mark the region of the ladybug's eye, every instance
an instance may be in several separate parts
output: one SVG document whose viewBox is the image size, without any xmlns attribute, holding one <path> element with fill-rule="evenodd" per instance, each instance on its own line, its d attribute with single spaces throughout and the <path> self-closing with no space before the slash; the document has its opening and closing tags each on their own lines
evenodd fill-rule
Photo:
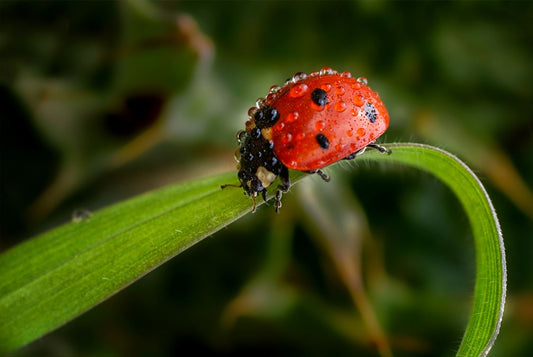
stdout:
<svg viewBox="0 0 533 357">
<path fill-rule="evenodd" d="M 255 113 L 254 117 L 256 126 L 261 129 L 270 127 L 274 125 L 278 121 L 280 117 L 279 112 L 274 108 L 268 107 L 270 106 L 265 106 Z"/>
</svg>

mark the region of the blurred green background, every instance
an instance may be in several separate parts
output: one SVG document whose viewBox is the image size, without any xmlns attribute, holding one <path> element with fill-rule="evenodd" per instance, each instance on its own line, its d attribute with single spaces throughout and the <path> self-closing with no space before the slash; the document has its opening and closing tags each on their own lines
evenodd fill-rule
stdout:
<svg viewBox="0 0 533 357">
<path fill-rule="evenodd" d="M 251 1 L 0 1 L 0 92 L 1 114 L 0 251 L 71 219 L 75 209 L 94 210 L 152 189 L 234 169 L 235 132 L 244 127 L 248 108 L 274 84 L 281 84 L 296 71 L 312 72 L 324 66 L 366 77 L 388 107 L 392 124 L 380 142 L 416 141 L 441 147 L 463 158 L 482 179 L 498 212 L 507 250 L 509 294 L 501 332 L 491 356 L 533 356 L 533 65 L 533 6 L 531 2 Z M 455 197 L 438 180 L 410 169 L 345 162 L 327 171 L 334 177 L 328 185 L 313 177 L 298 184 L 285 197 L 281 214 L 276 215 L 271 203 L 185 252 L 79 318 L 18 351 L 12 356 L 163 356 L 188 354 L 237 355 L 335 355 L 385 356 L 389 347 L 396 356 L 450 356 L 456 351 L 468 317 L 474 281 L 474 251 L 467 219 Z"/>
</svg>

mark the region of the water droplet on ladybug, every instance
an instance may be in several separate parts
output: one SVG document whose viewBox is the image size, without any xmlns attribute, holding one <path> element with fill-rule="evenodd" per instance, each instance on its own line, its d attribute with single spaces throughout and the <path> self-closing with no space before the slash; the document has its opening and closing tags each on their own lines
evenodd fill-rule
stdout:
<svg viewBox="0 0 533 357">
<path fill-rule="evenodd" d="M 319 120 L 315 122 L 315 130 L 318 131 L 322 131 L 325 127 L 326 125 L 324 121 L 320 120 Z"/>
<path fill-rule="evenodd" d="M 362 105 L 365 104 L 365 100 L 359 95 L 355 95 L 353 99 L 353 103 L 358 107 L 364 106 Z"/>
<path fill-rule="evenodd" d="M 319 74 L 320 72 L 320 75 L 334 74 L 336 73 L 332 68 L 328 67 L 323 67 L 322 69 L 321 67 Z"/>
<path fill-rule="evenodd" d="M 286 144 L 292 141 L 292 135 L 289 133 L 287 133 L 283 135 L 282 134 L 281 141 L 284 144 Z"/>
<path fill-rule="evenodd" d="M 280 131 L 284 129 L 285 125 L 286 124 L 282 121 L 279 121 L 275 126 L 275 130 Z"/>
<path fill-rule="evenodd" d="M 237 133 L 237 140 L 239 144 L 243 142 L 244 142 L 245 139 L 247 135 L 247 132 L 244 130 L 239 130 Z"/>
<path fill-rule="evenodd" d="M 365 129 L 360 127 L 360 129 L 359 127 L 356 131 L 357 136 L 361 137 L 365 135 L 366 133 Z"/>
<path fill-rule="evenodd" d="M 274 85 L 270 87 L 269 92 L 270 93 L 274 93 L 278 92 L 281 88 L 282 87 L 278 85 Z"/>
<path fill-rule="evenodd" d="M 296 135 L 295 139 L 299 141 L 305 138 L 306 136 L 307 135 L 303 132 L 298 132 Z"/>
<path fill-rule="evenodd" d="M 245 123 L 245 130 L 248 131 L 249 131 L 255 127 L 255 126 L 252 122 L 251 120 L 247 120 Z"/>
<path fill-rule="evenodd" d="M 368 85 L 368 81 L 367 78 L 363 77 L 358 77 L 356 80 L 361 83 L 365 85 Z"/>
<path fill-rule="evenodd" d="M 257 111 L 259 109 L 256 107 L 250 107 L 248 111 L 248 115 L 249 117 L 253 117 Z"/>
<path fill-rule="evenodd" d="M 352 76 L 352 74 L 350 73 L 351 72 L 345 71 L 341 73 L 341 76 L 348 78 L 351 78 Z"/>
<path fill-rule="evenodd" d="M 292 80 L 294 83 L 301 80 L 305 79 L 308 76 L 303 72 L 298 72 L 293 75 Z"/>
<path fill-rule="evenodd" d="M 352 130 L 348 130 L 347 129 L 346 134 L 348 137 L 352 137 L 353 135 L 353 131 Z"/>
<path fill-rule="evenodd" d="M 261 107 L 265 99 L 261 97 L 257 99 L 255 105 L 256 103 L 256 107 L 259 108 Z"/>
<path fill-rule="evenodd" d="M 338 86 L 337 88 L 336 86 L 335 93 L 338 95 L 344 95 L 345 91 L 345 88 L 342 86 Z"/>
<path fill-rule="evenodd" d="M 292 112 L 288 114 L 287 113 L 286 122 L 290 123 L 294 122 L 298 119 L 299 115 L 299 113 L 295 111 L 296 112 Z"/>
<path fill-rule="evenodd" d="M 319 87 L 322 89 L 327 92 L 328 92 L 331 90 L 332 86 L 329 84 L 323 84 Z"/>
<path fill-rule="evenodd" d="M 308 91 L 308 86 L 305 84 L 303 82 L 292 87 L 290 91 L 289 90 L 289 95 L 294 98 L 298 98 L 304 96 L 307 91 Z"/>
<path fill-rule="evenodd" d="M 276 97 L 275 93 L 269 93 L 266 98 L 267 103 L 268 102 L 270 102 Z"/>
<path fill-rule="evenodd" d="M 345 111 L 347 107 L 345 102 L 343 101 L 337 101 L 335 104 L 335 110 L 338 112 L 343 112 Z"/>
<path fill-rule="evenodd" d="M 236 149 L 234 153 L 234 158 L 236 162 L 240 162 L 241 155 L 240 150 L 241 149 Z"/>
<path fill-rule="evenodd" d="M 351 115 L 355 117 L 356 116 L 358 115 L 358 110 L 356 110 L 355 108 L 351 110 L 350 113 Z"/>
</svg>

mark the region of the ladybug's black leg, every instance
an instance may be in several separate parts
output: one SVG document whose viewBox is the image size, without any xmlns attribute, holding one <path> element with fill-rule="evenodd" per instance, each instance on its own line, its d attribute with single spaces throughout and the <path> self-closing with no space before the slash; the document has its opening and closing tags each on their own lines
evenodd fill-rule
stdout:
<svg viewBox="0 0 533 357">
<path fill-rule="evenodd" d="M 361 149 L 360 149 L 349 155 L 348 155 L 342 159 L 344 160 L 351 160 L 365 152 L 366 147 L 365 147 Z"/>
<path fill-rule="evenodd" d="M 330 177 L 322 171 L 319 169 L 315 170 L 311 170 L 307 171 L 307 173 L 314 174 L 316 174 L 320 176 L 325 182 L 329 182 L 330 181 Z"/>
<path fill-rule="evenodd" d="M 251 197 L 253 202 L 253 206 L 251 212 L 254 213 L 255 213 L 256 209 L 256 198 L 255 200 L 257 193 L 254 193 L 249 196 Z"/>
<path fill-rule="evenodd" d="M 265 189 L 261 192 L 262 196 L 264 202 L 265 201 L 266 203 L 267 199 L 267 190 Z"/>
<path fill-rule="evenodd" d="M 224 189 L 228 187 L 234 187 L 241 188 L 242 186 L 242 184 L 238 185 L 234 184 L 223 184 L 225 185 L 221 185 L 221 189 Z"/>
<path fill-rule="evenodd" d="M 291 185 L 290 180 L 288 168 L 284 166 L 281 170 L 281 171 L 279 175 L 281 183 L 281 184 L 278 185 L 275 198 L 275 209 L 278 214 L 278 212 L 282 205 L 281 202 L 282 194 L 288 191 Z"/>
<path fill-rule="evenodd" d="M 393 152 L 392 151 L 380 145 L 373 143 L 371 143 L 367 145 L 367 147 L 372 148 L 377 150 L 381 153 L 385 153 L 389 155 Z"/>
</svg>

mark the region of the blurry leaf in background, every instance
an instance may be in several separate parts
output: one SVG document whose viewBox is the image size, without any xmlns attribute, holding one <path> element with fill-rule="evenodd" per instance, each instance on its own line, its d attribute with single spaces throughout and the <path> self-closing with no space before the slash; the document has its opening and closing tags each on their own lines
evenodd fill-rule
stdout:
<svg viewBox="0 0 533 357">
<path fill-rule="evenodd" d="M 308 182 L 298 192 L 301 203 L 311 222 L 309 227 L 315 227 L 310 234 L 314 234 L 319 239 L 318 243 L 329 256 L 339 277 L 349 293 L 355 306 L 361 314 L 365 325 L 369 333 L 369 338 L 376 347 L 381 356 L 391 356 L 392 352 L 388 340 L 368 299 L 361 271 L 362 256 L 361 252 L 363 240 L 368 239 L 370 234 L 364 213 L 356 199 L 341 178 L 326 186 L 319 186 L 325 183 L 315 179 Z"/>
<path fill-rule="evenodd" d="M 213 52 L 213 46 L 209 39 L 200 32 L 192 18 L 186 15 L 167 15 L 149 3 L 133 7 L 128 2 L 108 4 L 100 3 L 105 12 L 109 13 L 108 5 L 112 5 L 121 16 L 119 33 L 112 17 L 103 20 L 106 27 L 100 28 L 103 37 L 82 39 L 92 44 L 93 55 L 85 57 L 87 73 L 82 73 L 89 78 L 83 81 L 69 73 L 49 73 L 38 63 L 23 63 L 13 76 L 13 87 L 31 110 L 31 119 L 44 135 L 49 143 L 60 152 L 60 168 L 56 177 L 30 207 L 29 216 L 30 222 L 41 219 L 70 194 L 95 178 L 103 171 L 121 166 L 142 154 L 165 138 L 165 134 L 160 122 L 166 104 L 170 98 L 181 93 L 194 78 L 199 63 L 202 72 L 209 63 Z M 42 31 L 35 31 L 36 37 L 50 35 L 51 41 L 65 36 L 64 44 L 78 43 L 75 36 L 82 36 L 76 30 L 81 20 L 64 17 L 67 13 L 62 3 L 47 2 L 39 4 L 45 9 L 57 9 L 53 19 L 67 27 L 68 31 L 48 26 Z M 55 56 L 63 61 L 73 51 L 78 51 L 78 47 L 62 46 L 59 40 L 56 45 L 46 49 L 42 55 Z M 96 86 L 94 76 L 102 76 L 95 68 L 116 68 L 104 78 L 99 78 Z M 75 6 L 95 10 L 95 5 L 82 2 Z M 112 39 L 104 38 L 104 30 L 114 30 Z M 78 17 L 93 16 L 92 12 L 80 12 Z M 179 118 L 165 116 L 171 120 L 184 120 Z M 107 87 L 101 86 L 105 80 Z"/>
</svg>

